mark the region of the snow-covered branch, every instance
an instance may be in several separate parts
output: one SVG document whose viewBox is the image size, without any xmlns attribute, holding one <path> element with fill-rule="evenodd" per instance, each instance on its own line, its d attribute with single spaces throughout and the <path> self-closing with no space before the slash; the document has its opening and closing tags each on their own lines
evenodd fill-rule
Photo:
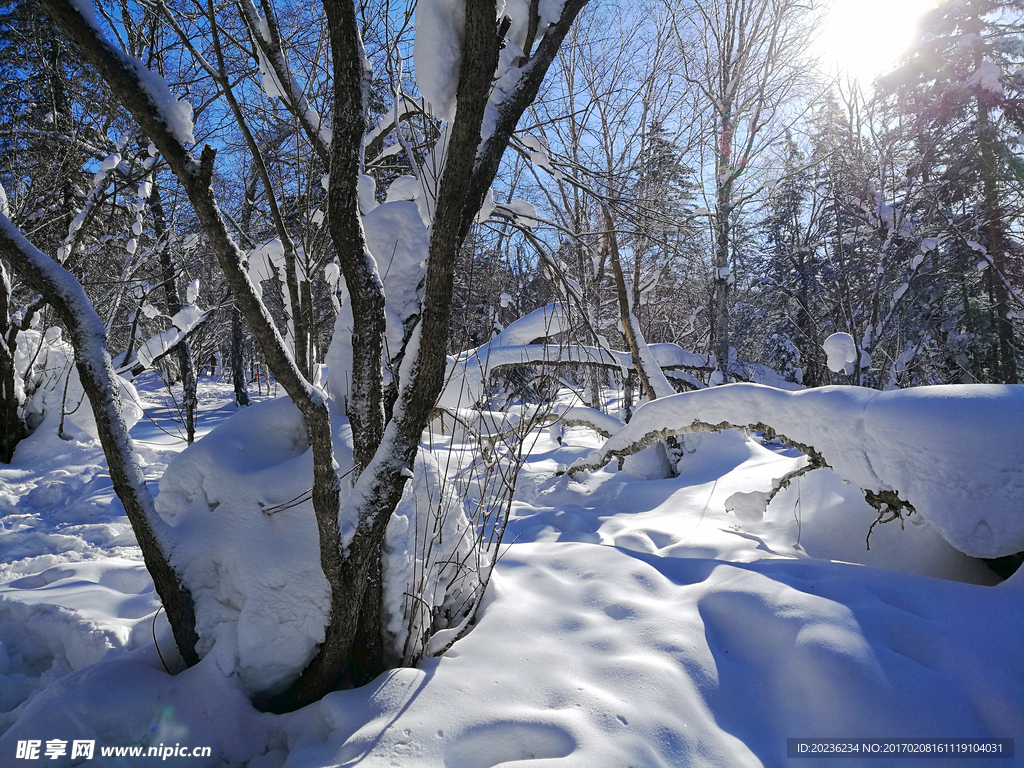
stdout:
<svg viewBox="0 0 1024 768">
<path fill-rule="evenodd" d="M 1024 387 L 953 385 L 882 391 L 840 385 L 792 393 L 756 384 L 737 384 L 663 398 L 640 407 L 628 425 L 604 443 L 603 447 L 570 467 L 573 472 L 598 469 L 617 456 L 628 455 L 666 436 L 747 426 L 782 436 L 813 458 L 818 457 L 843 478 L 878 496 L 908 501 L 951 545 L 971 556 L 993 558 L 1024 550 L 1024 518 L 1019 513 L 1021 494 L 1024 490 L 1024 449 L 1019 438 L 1024 410 Z"/>
</svg>

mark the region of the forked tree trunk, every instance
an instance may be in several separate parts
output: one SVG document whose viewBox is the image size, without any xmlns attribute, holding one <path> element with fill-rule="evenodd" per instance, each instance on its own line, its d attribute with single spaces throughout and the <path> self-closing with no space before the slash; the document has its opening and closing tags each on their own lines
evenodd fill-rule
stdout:
<svg viewBox="0 0 1024 768">
<path fill-rule="evenodd" d="M 240 308 L 264 350 L 269 366 L 303 415 L 313 455 L 313 506 L 320 534 L 320 563 L 331 590 L 331 607 L 324 643 L 294 686 L 268 703 L 271 710 L 284 711 L 306 705 L 333 689 L 346 673 L 359 680 L 379 667 L 379 593 L 366 591 L 377 565 L 386 525 L 399 500 L 445 376 L 455 258 L 495 175 L 512 130 L 533 98 L 565 35 L 586 0 L 566 0 L 560 20 L 548 26 L 529 62 L 523 62 L 518 83 L 504 98 L 493 133 L 483 139 L 480 132 L 501 44 L 492 1 L 467 1 L 463 52 L 457 96 L 458 112 L 453 125 L 432 228 L 418 340 L 402 368 L 409 374 L 399 393 L 390 425 L 384 430 L 382 373 L 383 294 L 378 275 L 367 260 L 357 206 L 358 159 L 362 138 L 362 53 L 353 4 L 348 0 L 325 0 L 334 62 L 335 89 L 329 215 L 341 265 L 353 299 L 354 333 L 353 402 L 366 405 L 358 414 L 350 406 L 357 466 L 362 472 L 349 496 L 345 516 L 357 524 L 351 541 L 342 550 L 339 523 L 341 482 L 335 462 L 327 403 L 301 374 L 242 266 L 242 256 L 220 212 L 211 186 L 215 151 L 207 145 L 198 163 L 169 129 L 145 91 L 134 65 L 93 30 L 70 0 L 41 0 L 48 13 L 81 49 L 153 141 L 184 188 Z"/>
</svg>

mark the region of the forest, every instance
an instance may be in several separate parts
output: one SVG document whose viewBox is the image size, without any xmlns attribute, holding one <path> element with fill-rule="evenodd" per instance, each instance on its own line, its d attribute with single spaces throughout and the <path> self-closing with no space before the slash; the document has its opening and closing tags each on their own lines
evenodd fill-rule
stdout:
<svg viewBox="0 0 1024 768">
<path fill-rule="evenodd" d="M 178 766 L 521 765 L 786 766 L 812 743 L 855 764 L 887 765 L 868 749 L 886 744 L 935 757 L 960 749 L 973 765 L 1009 765 L 1024 722 L 1024 389 L 1019 385 L 1024 301 L 1024 1 L 923 0 L 903 15 L 840 0 L 319 0 L 3 0 L 0 4 L 0 764 L 133 765 L 154 757 Z M 835 58 L 842 37 L 851 39 L 852 60 Z"/>
</svg>

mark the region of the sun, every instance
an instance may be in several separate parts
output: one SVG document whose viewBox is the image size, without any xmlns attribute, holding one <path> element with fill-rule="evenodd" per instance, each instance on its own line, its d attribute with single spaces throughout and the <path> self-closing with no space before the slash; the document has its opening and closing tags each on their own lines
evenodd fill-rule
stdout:
<svg viewBox="0 0 1024 768">
<path fill-rule="evenodd" d="M 874 79 L 891 68 L 912 42 L 917 21 L 925 10 L 935 5 L 937 0 L 833 0 L 815 47 L 828 71 L 846 73 L 856 79 L 867 88 Z"/>
</svg>

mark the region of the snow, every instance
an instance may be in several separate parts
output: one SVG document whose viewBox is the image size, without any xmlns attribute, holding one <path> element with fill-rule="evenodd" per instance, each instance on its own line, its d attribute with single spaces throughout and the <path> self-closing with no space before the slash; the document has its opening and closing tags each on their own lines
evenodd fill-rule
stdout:
<svg viewBox="0 0 1024 768">
<path fill-rule="evenodd" d="M 562 423 L 572 425 L 584 425 L 605 437 L 609 437 L 622 429 L 625 425 L 620 419 L 593 408 L 582 406 L 567 406 L 563 404 L 555 407 L 554 413 Z"/>
<path fill-rule="evenodd" d="M 496 348 L 529 344 L 554 336 L 571 327 L 571 321 L 568 310 L 564 305 L 555 303 L 539 308 L 508 325 L 501 333 L 490 342 L 490 348 Z"/>
<path fill-rule="evenodd" d="M 376 190 L 376 183 L 374 177 L 364 174 L 360 174 L 358 180 L 357 192 L 359 201 L 360 210 L 363 215 L 370 213 L 378 205 L 375 198 Z"/>
<path fill-rule="evenodd" d="M 839 476 L 869 491 L 896 491 L 953 546 L 970 556 L 992 558 L 1024 551 L 1024 519 L 1019 512 L 1019 499 L 1024 487 L 1024 451 L 1019 436 L 1024 420 L 1024 391 L 1021 387 L 992 385 L 950 385 L 886 391 L 837 386 L 791 393 L 757 384 L 736 384 L 659 399 L 640 407 L 628 425 L 577 466 L 599 466 L 650 435 L 690 432 L 693 424 L 767 425 L 788 439 L 816 450 Z"/>
<path fill-rule="evenodd" d="M 170 350 L 183 339 L 183 335 L 179 329 L 173 328 L 158 332 L 145 341 L 137 350 L 137 360 L 143 367 L 147 368 L 151 366 L 153 361 Z"/>
<path fill-rule="evenodd" d="M 170 319 L 172 327 L 155 333 L 139 346 L 134 362 L 148 369 L 154 361 L 171 350 L 209 316 L 211 310 L 204 310 L 192 304 L 187 304 Z M 158 316 L 160 311 L 145 301 L 141 308 L 144 315 L 150 318 Z M 196 299 L 200 281 L 194 279 L 185 291 L 189 299 Z"/>
<path fill-rule="evenodd" d="M 109 172 L 117 168 L 121 161 L 121 155 L 116 152 L 110 154 L 102 161 L 100 170 L 104 172 Z"/>
<path fill-rule="evenodd" d="M 198 323 L 204 318 L 207 313 L 203 310 L 193 305 L 187 305 L 172 317 L 171 321 L 174 326 L 184 333 L 188 332 Z"/>
<path fill-rule="evenodd" d="M 535 311 L 509 325 L 497 336 L 481 346 L 449 358 L 445 386 L 439 400 L 439 407 L 452 410 L 468 407 L 484 398 L 487 380 L 492 371 L 502 366 L 574 361 L 595 363 L 625 372 L 633 368 L 632 356 L 627 352 L 579 345 L 534 343 L 549 337 L 554 337 L 571 327 L 565 306 L 552 304 Z M 716 363 L 714 357 L 691 353 L 672 343 L 660 343 L 647 346 L 651 356 L 645 361 L 649 369 L 666 368 L 672 376 L 694 381 L 696 385 L 703 386 L 689 375 L 672 369 L 683 368 L 711 369 Z M 757 365 L 749 373 L 760 376 Z"/>
<path fill-rule="evenodd" d="M 825 340 L 822 346 L 827 356 L 827 365 L 832 372 L 842 373 L 840 372 L 852 373 L 858 356 L 856 344 L 852 336 L 848 333 L 840 332 L 831 335 Z"/>
<path fill-rule="evenodd" d="M 269 99 L 278 98 L 284 100 L 285 98 L 286 89 L 282 86 L 274 70 L 261 50 L 257 50 L 258 62 L 259 68 L 261 75 L 261 87 Z"/>
<path fill-rule="evenodd" d="M 143 62 L 125 54 L 124 57 L 139 77 L 141 85 L 146 91 L 167 126 L 169 132 L 181 145 L 194 144 L 195 140 L 193 133 L 193 108 L 186 100 L 180 100 L 172 94 L 165 79 L 145 66 Z"/>
<path fill-rule="evenodd" d="M 537 760 L 540 766 L 779 766 L 789 737 L 1024 737 L 1024 582 L 1019 575 L 999 587 L 989 569 L 949 547 L 924 513 L 874 529 L 869 552 L 863 541 L 875 513 L 840 473 L 816 470 L 778 494 L 761 519 L 728 513 L 726 501 L 741 492 L 760 492 L 804 461 L 798 453 L 735 431 L 685 436 L 678 477 L 647 482 L 610 468 L 573 476 L 553 473 L 602 445 L 590 427 L 565 426 L 556 442 L 545 429 L 535 434 L 516 494 L 503 552 L 477 623 L 441 657 L 427 657 L 417 669 L 394 669 L 363 688 L 340 691 L 287 716 L 259 713 L 244 694 L 273 680 L 281 661 L 296 665 L 311 634 L 303 621 L 322 611 L 309 502 L 275 512 L 273 506 L 307 489 L 311 476 L 299 417 L 286 400 L 272 400 L 234 414 L 229 384 L 202 379 L 201 440 L 188 450 L 160 430 L 171 425 L 159 382 L 149 373 L 139 381 L 151 417 L 132 430 L 151 484 L 160 479 L 158 503 L 181 538 L 174 554 L 198 589 L 207 654 L 197 666 L 183 670 L 95 442 L 59 440 L 53 429 L 42 429 L 19 446 L 13 465 L 0 467 L 0 760 L 13 763 L 18 740 L 89 739 L 101 746 L 180 744 L 212 747 L 208 758 L 168 758 L 166 765 L 312 768 L 331 765 L 487 766 Z M 1002 450 L 1020 467 L 1019 449 L 1005 442 L 1020 427 L 1021 402 L 1011 387 L 943 387 L 885 393 L 831 387 L 813 412 L 819 433 L 859 439 L 889 462 L 898 449 L 883 446 L 896 435 L 923 475 L 948 475 L 995 460 Z M 627 429 L 681 410 L 667 398 L 638 408 Z M 782 416 L 815 393 L 756 395 Z M 440 467 L 449 439 L 434 433 L 434 466 Z M 716 415 L 704 392 L 675 397 L 697 399 L 709 420 Z M 708 392 L 759 392 L 750 385 L 729 385 Z M 882 423 L 888 431 L 881 442 L 866 440 Z M 557 409 L 565 417 L 589 415 L 573 406 Z M 1013 761 L 977 759 L 970 765 L 1009 765 Z M 432 471 L 416 463 L 413 485 Z M 623 431 L 620 421 L 604 418 L 608 431 Z M 850 766 L 886 762 L 851 759 Z"/>
<path fill-rule="evenodd" d="M 994 62 L 987 60 L 982 62 L 976 70 L 967 78 L 966 85 L 972 87 L 994 94 L 1000 97 L 1004 95 L 1004 91 L 1001 81 L 1001 71 L 998 65 Z"/>
<path fill-rule="evenodd" d="M 41 333 L 30 328 L 18 332 L 15 362 L 19 385 L 29 365 L 34 360 L 33 374 L 29 379 L 30 395 L 23 407 L 29 420 L 46 421 L 55 429 L 61 414 L 65 412 L 65 429 L 72 432 L 76 428 L 83 431 L 85 437 L 96 439 L 97 435 L 95 416 L 82 387 L 72 346 L 63 340 L 60 328 L 52 327 Z M 122 416 L 130 429 L 143 416 L 138 394 L 131 382 L 116 375 L 122 406 Z"/>
<path fill-rule="evenodd" d="M 141 60 L 130 55 L 108 44 L 105 46 L 107 55 L 119 57 L 138 77 L 140 86 L 145 90 L 171 135 L 181 144 L 194 144 L 193 125 L 193 108 L 187 101 L 177 99 L 171 92 L 169 85 L 163 77 L 149 69 Z M 92 26 L 100 40 L 105 40 L 104 31 L 97 21 L 91 0 L 69 0 L 70 4 L 79 12 L 87 24 Z M 101 173 L 114 168 L 120 161 L 119 156 L 117 161 L 108 168 L 103 168 Z M 115 155 L 111 155 L 104 162 L 105 167 Z"/>
<path fill-rule="evenodd" d="M 459 70 L 461 62 L 465 20 L 465 5 L 458 0 L 424 0 L 416 3 L 415 19 L 416 33 L 413 50 L 414 65 L 417 84 L 424 99 L 429 105 L 434 116 L 443 121 L 454 120 Z"/>
<path fill-rule="evenodd" d="M 418 315 L 429 246 L 428 231 L 423 223 L 420 210 L 416 203 L 401 199 L 393 200 L 389 191 L 389 201 L 373 208 L 362 217 L 367 247 L 381 276 L 387 301 L 386 314 L 386 331 L 387 347 L 393 356 L 402 349 L 406 325 L 414 315 Z M 348 378 L 351 367 L 351 303 L 343 299 L 341 309 L 335 321 L 334 334 L 326 356 L 329 390 L 337 402 L 343 402 L 348 390 Z"/>
<path fill-rule="evenodd" d="M 522 226 L 530 228 L 536 227 L 538 223 L 536 206 L 524 200 L 514 200 L 506 204 L 499 206 L 512 213 L 516 223 Z"/>
<path fill-rule="evenodd" d="M 331 594 L 319 565 L 319 539 L 310 499 L 294 504 L 312 487 L 312 461 L 301 416 L 289 399 L 278 399 L 245 408 L 172 461 L 161 480 L 156 510 L 174 526 L 176 545 L 171 559 L 195 597 L 199 654 L 206 654 L 228 675 L 237 674 L 241 688 L 253 695 L 278 693 L 311 658 L 322 637 Z M 335 443 L 339 464 L 351 466 L 351 435 L 335 420 Z"/>
<path fill-rule="evenodd" d="M 485 222 L 492 214 L 496 206 L 494 199 L 493 189 L 489 188 L 487 192 L 482 206 L 475 218 L 475 222 L 479 224 Z"/>
<path fill-rule="evenodd" d="M 248 275 L 254 286 L 258 295 L 262 294 L 261 281 L 274 279 L 280 269 L 284 268 L 284 246 L 280 239 L 275 237 L 248 252 Z M 282 290 L 287 290 L 286 283 L 282 280 Z"/>
<path fill-rule="evenodd" d="M 419 180 L 411 176 L 399 176 L 391 182 L 387 191 L 386 202 L 402 201 L 403 200 L 411 201 L 417 199 L 422 193 L 422 186 Z"/>
</svg>

